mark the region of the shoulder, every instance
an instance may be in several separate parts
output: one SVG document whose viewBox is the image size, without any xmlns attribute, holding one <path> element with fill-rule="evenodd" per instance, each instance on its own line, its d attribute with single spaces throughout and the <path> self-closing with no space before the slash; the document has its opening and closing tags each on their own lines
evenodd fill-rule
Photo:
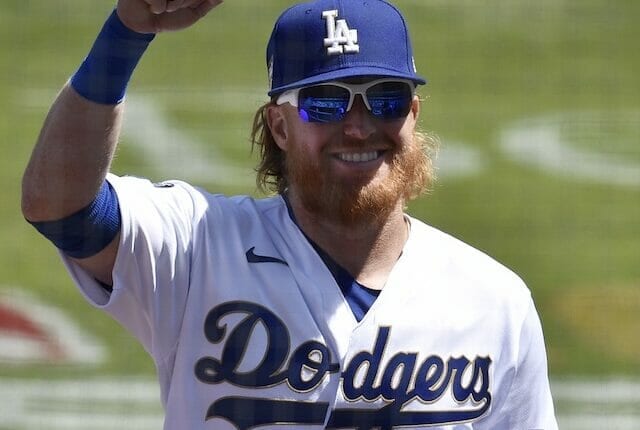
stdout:
<svg viewBox="0 0 640 430">
<path fill-rule="evenodd" d="M 494 297 L 499 296 L 515 298 L 524 306 L 529 304 L 531 293 L 522 278 L 512 270 L 482 251 L 453 236 L 414 218 L 410 218 L 411 223 L 414 254 L 421 255 L 423 259 L 434 260 L 432 267 L 436 267 L 439 272 L 455 279 L 471 288 L 489 293 Z"/>
<path fill-rule="evenodd" d="M 110 173 L 106 178 L 115 189 L 119 199 L 124 206 L 130 206 L 138 209 L 145 206 L 162 206 L 174 209 L 178 211 L 191 214 L 192 218 L 199 219 L 210 217 L 251 217 L 271 209 L 286 206 L 280 197 L 275 197 L 259 199 L 246 195 L 227 196 L 223 194 L 212 193 L 202 188 L 180 180 L 164 180 L 160 182 L 153 182 L 149 179 L 132 176 L 119 176 Z"/>
<path fill-rule="evenodd" d="M 213 194 L 199 189 L 207 205 L 207 216 L 210 218 L 223 218 L 238 223 L 245 223 L 260 222 L 271 213 L 286 213 L 286 205 L 281 197 L 277 196 L 262 198 L 258 198 L 247 195 L 235 195 L 229 196 L 221 194 Z"/>
<path fill-rule="evenodd" d="M 143 202 L 147 203 L 155 201 L 159 202 L 166 201 L 179 201 L 192 200 L 197 203 L 201 194 L 197 188 L 185 182 L 177 180 L 168 180 L 160 182 L 153 182 L 149 179 L 133 176 L 119 176 L 109 173 L 106 179 L 115 189 L 119 199 L 128 204 L 134 205 L 138 202 Z"/>
</svg>

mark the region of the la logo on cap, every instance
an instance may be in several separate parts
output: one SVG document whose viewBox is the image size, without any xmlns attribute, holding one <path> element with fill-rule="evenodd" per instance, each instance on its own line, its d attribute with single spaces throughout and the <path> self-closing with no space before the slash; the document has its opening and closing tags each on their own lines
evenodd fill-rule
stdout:
<svg viewBox="0 0 640 430">
<path fill-rule="evenodd" d="M 324 40 L 324 46 L 327 47 L 327 55 L 335 55 L 345 53 L 355 53 L 359 52 L 358 38 L 356 29 L 349 29 L 349 28 L 345 19 L 335 19 L 338 15 L 338 10 L 326 10 L 328 11 L 323 11 L 322 16 L 326 21 L 327 36 Z"/>
</svg>

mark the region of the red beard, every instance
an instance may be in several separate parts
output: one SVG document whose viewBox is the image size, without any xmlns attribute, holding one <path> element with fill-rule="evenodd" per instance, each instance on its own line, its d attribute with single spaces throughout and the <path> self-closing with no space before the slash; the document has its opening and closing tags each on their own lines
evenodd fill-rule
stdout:
<svg viewBox="0 0 640 430">
<path fill-rule="evenodd" d="M 354 178 L 348 182 L 332 175 L 330 169 L 323 167 L 318 159 L 312 159 L 302 145 L 293 145 L 287 153 L 285 161 L 288 183 L 296 192 L 306 210 L 320 218 L 348 226 L 365 222 L 376 223 L 384 221 L 393 210 L 399 205 L 403 206 L 412 197 L 423 189 L 428 176 L 429 164 L 427 156 L 415 138 L 411 143 L 398 150 L 397 145 L 393 147 L 394 152 L 389 167 L 389 173 L 383 181 L 368 174 Z M 360 147 L 367 148 L 366 143 L 360 143 Z"/>
</svg>

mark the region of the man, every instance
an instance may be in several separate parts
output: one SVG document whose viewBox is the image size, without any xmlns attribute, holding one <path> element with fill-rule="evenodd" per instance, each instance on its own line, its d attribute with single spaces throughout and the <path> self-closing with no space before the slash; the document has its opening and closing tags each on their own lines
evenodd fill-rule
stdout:
<svg viewBox="0 0 640 430">
<path fill-rule="evenodd" d="M 545 350 L 539 319 L 528 290 L 517 276 L 483 254 L 403 213 L 406 203 L 430 184 L 432 140 L 415 130 L 420 107 L 415 88 L 426 81 L 416 73 L 405 21 L 396 8 L 381 0 L 318 0 L 289 8 L 278 19 L 267 48 L 271 101 L 257 112 L 252 136 L 262 155 L 258 177 L 260 184 L 279 193 L 267 199 L 213 195 L 178 180 L 155 184 L 145 180 L 107 174 L 120 130 L 125 85 L 155 32 L 187 28 L 219 4 L 220 0 L 120 0 L 89 54 L 53 104 L 23 179 L 23 211 L 26 218 L 59 248 L 67 268 L 87 299 L 116 318 L 142 342 L 157 366 L 165 412 L 165 429 L 335 428 L 368 429 L 414 428 L 512 430 L 557 428 L 549 390 Z"/>
</svg>

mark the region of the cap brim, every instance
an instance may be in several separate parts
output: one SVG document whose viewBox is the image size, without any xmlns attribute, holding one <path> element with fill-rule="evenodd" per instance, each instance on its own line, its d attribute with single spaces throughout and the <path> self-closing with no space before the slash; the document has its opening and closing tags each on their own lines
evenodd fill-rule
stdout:
<svg viewBox="0 0 640 430">
<path fill-rule="evenodd" d="M 404 79 L 410 80 L 419 85 L 426 84 L 427 80 L 420 76 L 413 74 L 411 75 L 397 71 L 377 67 L 365 66 L 351 66 L 320 74 L 282 86 L 271 89 L 267 94 L 271 97 L 287 90 L 315 84 L 330 81 L 348 78 L 364 76 L 386 77 Z"/>
</svg>

